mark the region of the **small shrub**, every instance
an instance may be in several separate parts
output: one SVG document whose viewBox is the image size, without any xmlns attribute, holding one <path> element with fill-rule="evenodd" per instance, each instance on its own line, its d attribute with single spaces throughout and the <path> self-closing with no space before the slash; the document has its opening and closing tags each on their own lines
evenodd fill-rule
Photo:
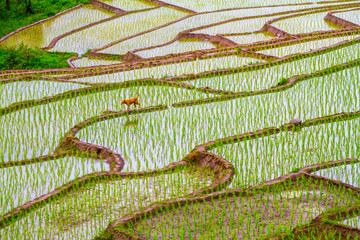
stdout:
<svg viewBox="0 0 360 240">
<path fill-rule="evenodd" d="M 281 78 L 278 83 L 277 86 L 279 86 L 283 85 L 287 83 L 287 79 L 285 78 Z"/>
<path fill-rule="evenodd" d="M 66 60 L 71 57 L 76 55 L 71 53 L 48 52 L 36 49 L 32 49 L 28 48 L 21 44 L 18 48 L 10 48 L 0 49 L 0 70 L 19 69 L 32 69 L 55 68 L 65 68 L 69 67 L 68 62 L 67 64 Z"/>
<path fill-rule="evenodd" d="M 300 171 L 300 168 L 294 168 L 291 172 L 291 173 L 295 173 Z"/>
</svg>

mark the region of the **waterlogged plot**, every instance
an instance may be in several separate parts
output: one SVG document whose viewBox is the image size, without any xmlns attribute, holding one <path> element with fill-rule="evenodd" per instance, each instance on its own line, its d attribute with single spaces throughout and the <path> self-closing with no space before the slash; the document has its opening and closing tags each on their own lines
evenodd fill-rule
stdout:
<svg viewBox="0 0 360 240">
<path fill-rule="evenodd" d="M 212 140 L 257 130 L 262 128 L 282 125 L 295 118 L 304 120 L 344 112 L 357 111 L 360 107 L 359 82 L 357 78 L 359 67 L 326 76 L 307 80 L 298 84 L 292 88 L 282 92 L 242 98 L 224 102 L 181 108 L 171 108 L 165 111 L 143 114 L 139 116 L 129 118 L 129 121 L 137 121 L 137 127 L 118 128 L 125 125 L 127 119 L 119 118 L 96 123 L 80 131 L 77 136 L 83 141 L 107 147 L 121 154 L 128 163 L 125 167 L 125 171 L 131 171 L 148 170 L 165 166 L 172 162 L 180 160 L 196 146 Z M 237 163 L 232 161 L 233 157 L 224 156 L 236 166 L 236 172 L 241 171 Z M 294 166 L 290 165 L 278 173 L 285 173 L 288 169 L 292 170 Z M 243 174 L 250 174 L 251 169 L 247 169 Z"/>
<path fill-rule="evenodd" d="M 285 57 L 283 56 L 299 53 L 315 50 L 319 48 L 327 47 L 338 43 L 345 40 L 352 40 L 356 38 L 359 38 L 359 35 L 351 35 L 353 36 L 348 36 L 336 38 L 331 38 L 312 41 L 298 44 L 292 45 L 276 48 L 259 51 L 261 53 L 275 56 L 280 57 Z"/>
<path fill-rule="evenodd" d="M 277 12 L 281 12 L 289 10 L 296 10 L 309 7 L 311 5 L 306 5 L 304 6 L 280 7 L 259 8 L 245 9 L 229 10 L 196 15 L 190 17 L 157 30 L 126 40 L 114 45 L 104 49 L 100 50 L 101 53 L 124 54 L 132 50 L 144 48 L 158 45 L 166 43 L 174 39 L 177 34 L 185 30 L 189 30 L 194 28 L 228 20 L 236 18 L 254 16 L 260 16 L 267 13 L 276 11 Z"/>
<path fill-rule="evenodd" d="M 49 154 L 55 149 L 61 139 L 68 130 L 77 124 L 91 117 L 101 115 L 105 111 L 122 111 L 126 110 L 126 106 L 121 104 L 121 99 L 128 99 L 136 96 L 137 91 L 140 95 L 139 101 L 142 108 L 151 106 L 164 105 L 168 105 L 186 100 L 207 98 L 213 96 L 190 90 L 185 90 L 180 88 L 156 86 L 135 86 L 135 87 L 119 89 L 110 91 L 110 90 L 78 97 L 67 99 L 67 97 L 60 101 L 45 104 L 20 110 L 0 117 L 0 125 L 2 129 L 0 133 L 0 162 L 17 161 Z"/>
<path fill-rule="evenodd" d="M 31 48 L 35 48 L 46 47 L 56 37 L 70 31 L 84 26 L 91 23 L 113 16 L 114 14 L 105 10 L 96 8 L 91 5 L 85 5 L 85 6 L 75 9 L 59 16 L 41 23 L 25 29 L 11 36 L 4 41 L 0 43 L 0 47 L 18 46 L 22 43 L 27 46 Z"/>
<path fill-rule="evenodd" d="M 68 91 L 77 89 L 85 87 L 84 85 L 72 83 L 68 83 L 45 81 L 22 81 L 20 82 L 14 82 L 0 85 L 0 95 L 2 96 L 0 100 L 0 108 L 8 107 L 10 105 L 14 103 L 42 98 L 62 93 Z"/>
<path fill-rule="evenodd" d="M 205 78 L 201 78 L 184 82 L 199 87 L 209 87 L 213 89 L 218 89 L 222 90 L 239 92 L 244 91 L 253 91 L 267 89 L 271 87 L 282 83 L 286 79 L 296 75 L 307 74 L 347 62 L 359 59 L 359 44 L 356 45 L 345 47 L 335 50 L 303 59 L 277 65 L 256 70 L 231 74 L 222 76 L 216 76 L 216 75 Z"/>
<path fill-rule="evenodd" d="M 146 9 L 154 7 L 158 6 L 157 5 L 150 2 L 151 1 L 139 0 L 102 0 L 102 2 L 121 9 L 127 11 L 139 10 Z"/>
<path fill-rule="evenodd" d="M 360 9 L 358 9 L 358 10 L 342 12 L 339 12 L 333 13 L 333 15 L 356 24 L 360 25 Z"/>
<path fill-rule="evenodd" d="M 355 228 L 360 229 L 360 216 L 356 216 L 356 217 L 351 218 L 343 220 L 344 221 L 338 222 L 341 224 L 349 226 Z"/>
<path fill-rule="evenodd" d="M 306 33 L 316 31 L 321 31 L 332 30 L 336 29 L 334 25 L 331 25 L 327 23 L 324 19 L 327 14 L 327 12 L 321 12 L 319 13 L 308 14 L 306 15 L 293 17 L 284 19 L 271 23 L 271 25 L 280 29 L 288 33 L 293 34 Z"/>
<path fill-rule="evenodd" d="M 242 20 L 226 23 L 219 25 L 195 31 L 194 33 L 201 33 L 213 35 L 220 34 L 242 33 L 250 33 L 261 30 L 261 29 L 265 24 L 266 22 L 270 20 L 275 17 L 263 17 L 261 18 L 257 18 L 257 20 L 252 19 L 248 19 Z"/>
<path fill-rule="evenodd" d="M 236 173 L 233 179 L 231 188 L 235 188 L 246 187 L 274 179 L 305 166 L 311 165 L 348 158 L 360 158 L 360 152 L 358 137 L 360 133 L 360 123 L 359 119 L 349 121 L 329 123 L 327 124 L 304 128 L 298 132 L 283 132 L 270 136 L 265 136 L 253 140 L 249 140 L 234 144 L 229 144 L 211 151 L 227 159 L 235 166 Z M 314 174 L 344 182 L 355 186 L 359 186 L 359 179 L 356 174 L 359 167 L 357 163 L 344 166 L 321 170 Z"/>
<path fill-rule="evenodd" d="M 186 0 L 166 0 L 166 2 L 191 9 L 197 11 L 201 12 L 222 9 L 235 8 L 244 7 L 265 6 L 269 6 L 274 5 L 274 1 L 268 0 L 263 1 L 255 0 L 257 1 L 250 0 L 240 1 L 232 0 L 228 1 L 206 0 L 184 1 Z M 288 0 L 280 0 L 275 2 L 278 5 L 285 4 L 304 3 L 308 3 L 313 1 L 301 0 L 294 1 Z"/>
<path fill-rule="evenodd" d="M 205 169 L 199 169 L 199 171 L 189 168 L 169 174 L 164 174 L 154 177 L 147 176 L 140 178 L 135 176 L 134 179 L 121 179 L 114 176 L 107 181 L 102 181 L 95 178 L 88 185 L 77 187 L 76 190 L 65 194 L 55 201 L 52 201 L 41 208 L 36 210 L 9 226 L 0 230 L 0 237 L 3 239 L 19 239 L 18 236 L 22 239 L 92 239 L 111 222 L 123 216 L 128 213 L 149 205 L 152 203 L 186 195 L 205 187 L 209 186 L 213 180 L 210 172 Z"/>
<path fill-rule="evenodd" d="M 267 16 L 269 12 L 269 8 L 262 8 L 248 9 L 243 11 L 247 11 L 251 10 L 253 13 L 243 17 L 252 16 L 258 16 L 257 18 L 245 19 L 228 22 L 222 23 L 217 24 L 217 25 L 204 28 L 194 31 L 196 33 L 203 33 L 213 35 L 219 34 L 240 33 L 245 33 L 258 31 L 262 29 L 266 22 L 271 20 L 277 17 L 291 14 L 291 11 L 296 11 L 302 9 L 306 10 L 308 8 L 313 8 L 313 5 L 298 5 L 294 6 L 284 6 L 274 7 L 274 9 L 270 8 L 273 14 L 277 13 L 277 16 Z M 237 18 L 242 17 L 241 15 Z"/>
<path fill-rule="evenodd" d="M 118 60 L 111 60 L 99 59 L 95 59 L 84 57 L 83 58 L 77 59 L 72 61 L 73 64 L 77 67 L 84 67 L 97 66 L 108 65 L 115 64 L 119 64 L 122 62 Z"/>
<path fill-rule="evenodd" d="M 184 206 L 174 208 L 168 207 L 159 213 L 149 213 L 144 220 L 143 218 L 128 226 L 133 233 L 146 239 L 255 239 L 259 239 L 283 232 L 289 232 L 295 227 L 309 222 L 319 214 L 335 207 L 353 204 L 355 201 L 354 196 L 341 187 L 329 186 L 324 182 L 318 182 L 311 184 L 309 180 L 301 179 L 295 184 L 290 186 L 275 186 L 272 191 L 267 190 L 257 191 L 255 189 L 254 194 L 245 194 L 241 197 L 234 194 L 222 194 L 218 199 L 214 199 L 210 201 L 195 203 L 189 203 Z"/>
<path fill-rule="evenodd" d="M 359 164 L 357 164 L 351 163 L 353 164 L 339 166 L 326 169 L 324 169 L 314 172 L 313 174 L 332 179 L 345 183 L 349 184 L 353 186 L 358 187 L 360 186 L 360 179 L 357 173 L 359 172 L 359 168 L 360 168 Z M 343 145 L 349 147 L 356 148 L 357 146 L 357 151 L 360 151 L 360 143 L 358 142 L 349 142 L 354 145 L 350 147 L 349 143 L 344 144 Z M 356 134 L 360 134 L 355 130 L 354 132 L 352 129 L 352 138 L 356 139 Z M 343 130 L 344 132 L 344 129 L 339 130 Z"/>
<path fill-rule="evenodd" d="M 81 157 L 66 156 L 58 159 L 49 159 L 47 162 L 35 163 L 22 166 L 16 166 L 0 169 L 0 185 L 3 187 L 0 195 L 0 215 L 7 213 L 10 210 L 51 191 L 75 179 L 91 173 L 110 170 L 108 164 L 102 161 Z"/>
<path fill-rule="evenodd" d="M 273 38 L 273 37 L 267 34 L 259 33 L 258 34 L 240 35 L 227 36 L 225 37 L 237 43 L 238 44 L 246 44 L 256 42 L 265 41 Z"/>
<path fill-rule="evenodd" d="M 84 53 L 89 49 L 99 48 L 110 43 L 156 27 L 165 23 L 173 21 L 186 15 L 186 13 L 165 7 L 161 7 L 156 9 L 124 15 L 108 21 L 83 30 L 70 35 L 60 40 L 51 51 Z"/>
<path fill-rule="evenodd" d="M 166 55 L 186 52 L 199 50 L 215 48 L 216 46 L 209 42 L 203 41 L 184 41 L 178 40 L 180 41 L 175 41 L 175 42 L 165 46 L 137 52 L 135 53 L 137 54 L 144 58 L 149 58 Z"/>
<path fill-rule="evenodd" d="M 138 79 L 152 78 L 156 79 L 161 78 L 184 75 L 194 73 L 199 73 L 207 71 L 239 67 L 261 61 L 262 60 L 242 57 L 236 56 L 230 56 L 214 58 L 184 62 L 177 63 L 157 66 L 153 67 L 133 70 L 110 74 L 106 76 L 101 75 L 92 77 L 78 78 L 77 81 L 85 83 L 85 82 L 92 83 L 110 83 L 121 82 Z"/>
</svg>

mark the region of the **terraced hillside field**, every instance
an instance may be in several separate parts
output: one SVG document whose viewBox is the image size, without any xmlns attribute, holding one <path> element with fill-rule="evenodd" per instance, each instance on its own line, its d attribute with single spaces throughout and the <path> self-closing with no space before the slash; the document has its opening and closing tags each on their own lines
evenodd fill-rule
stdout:
<svg viewBox="0 0 360 240">
<path fill-rule="evenodd" d="M 360 1 L 246 0 L 233 1 L 207 0 L 92 0 L 87 4 L 82 4 L 10 33 L 0 39 L 0 49 L 22 45 L 51 52 L 70 52 L 78 55 L 67 60 L 70 67 L 63 69 L 9 70 L 0 71 L 0 239 L 275 239 L 360 239 L 360 77 Z M 121 101 L 137 97 L 139 105 L 128 106 Z"/>
</svg>

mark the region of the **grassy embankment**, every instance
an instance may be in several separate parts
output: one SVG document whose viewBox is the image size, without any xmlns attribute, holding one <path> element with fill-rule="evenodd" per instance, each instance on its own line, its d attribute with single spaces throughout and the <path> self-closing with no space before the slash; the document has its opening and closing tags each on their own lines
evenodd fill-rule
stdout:
<svg viewBox="0 0 360 240">
<path fill-rule="evenodd" d="M 29 8 L 28 0 L 10 0 L 10 9 L 8 9 L 4 0 L 0 1 L 0 38 L 19 28 L 23 27 L 40 20 L 54 15 L 59 12 L 75 6 L 81 3 L 85 4 L 90 0 L 31 0 L 31 7 Z M 72 56 L 74 54 L 55 53 L 51 53 L 36 49 L 30 49 L 23 47 L 19 47 L 18 49 L 12 48 L 0 49 L 0 70 L 17 69 L 30 69 L 53 68 L 57 68 L 70 67 L 65 60 Z"/>
<path fill-rule="evenodd" d="M 76 54 L 72 53 L 66 53 L 48 52 L 36 49 L 30 49 L 21 45 L 19 48 L 12 48 L 0 49 L 0 70 L 23 69 L 35 69 L 58 68 L 66 68 L 70 65 L 65 61 Z"/>
</svg>

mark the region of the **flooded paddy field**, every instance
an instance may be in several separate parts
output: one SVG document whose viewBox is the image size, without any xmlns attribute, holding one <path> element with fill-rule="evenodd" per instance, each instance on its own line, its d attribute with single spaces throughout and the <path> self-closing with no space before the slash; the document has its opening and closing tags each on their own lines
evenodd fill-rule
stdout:
<svg viewBox="0 0 360 240">
<path fill-rule="evenodd" d="M 360 130 L 360 47 L 359 1 L 209 1 L 92 0 L 1 37 L 0 48 L 25 46 L 42 51 L 75 53 L 67 62 L 68 68 L 17 70 L 11 69 L 0 72 L 0 239 L 290 239 L 355 239 L 360 237 L 360 191 L 359 186 Z"/>
</svg>

